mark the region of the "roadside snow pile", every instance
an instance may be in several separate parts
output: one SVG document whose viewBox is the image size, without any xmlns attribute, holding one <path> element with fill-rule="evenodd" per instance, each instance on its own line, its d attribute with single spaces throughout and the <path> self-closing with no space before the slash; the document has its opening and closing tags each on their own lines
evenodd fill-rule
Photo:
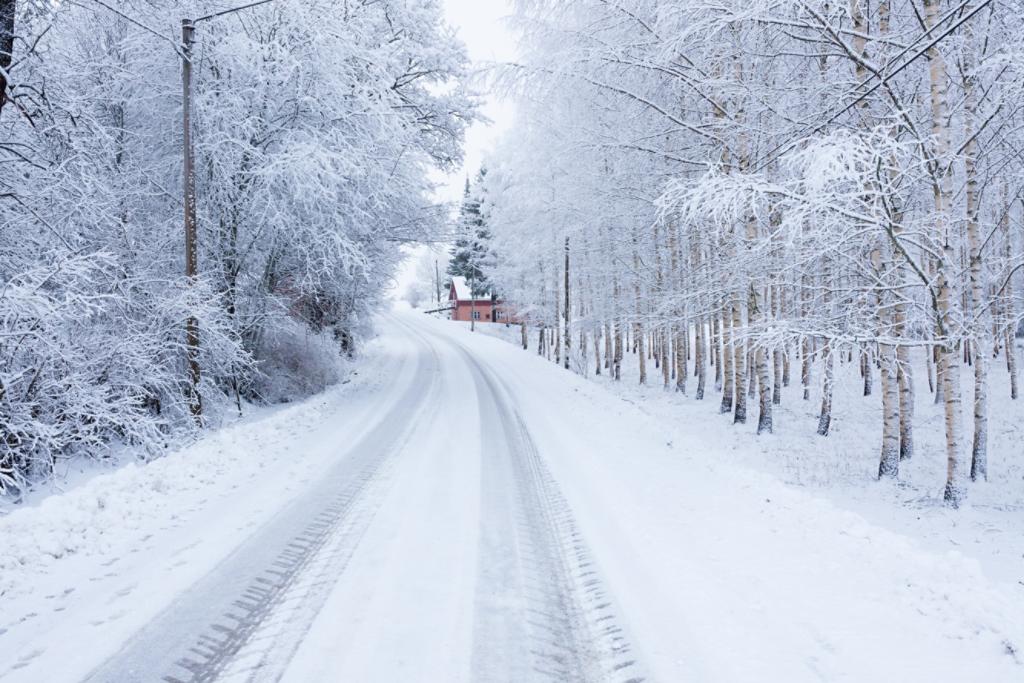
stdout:
<svg viewBox="0 0 1024 683">
<path fill-rule="evenodd" d="M 338 386 L 324 394 L 276 411 L 261 419 L 245 420 L 212 433 L 190 446 L 144 465 L 132 463 L 111 473 L 95 477 L 67 493 L 46 498 L 35 506 L 17 510 L 0 519 L 0 596 L 8 600 L 30 589 L 32 578 L 69 555 L 122 555 L 153 529 L 155 520 L 175 519 L 198 499 L 216 498 L 238 488 L 245 482 L 261 476 L 277 477 L 286 463 L 305 456 L 303 446 L 309 433 L 321 426 L 349 388 Z"/>
</svg>

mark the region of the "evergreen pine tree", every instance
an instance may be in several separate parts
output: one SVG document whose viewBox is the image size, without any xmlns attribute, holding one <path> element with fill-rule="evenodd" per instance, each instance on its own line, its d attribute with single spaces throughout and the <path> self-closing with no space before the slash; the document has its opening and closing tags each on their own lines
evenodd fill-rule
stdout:
<svg viewBox="0 0 1024 683">
<path fill-rule="evenodd" d="M 486 223 L 484 189 L 485 169 L 481 169 L 473 185 L 467 177 L 463 199 L 455 232 L 455 239 L 447 272 L 449 276 L 448 286 L 450 287 L 451 277 L 461 276 L 466 278 L 467 283 L 471 284 L 474 296 L 485 296 L 491 293 L 491 285 L 485 271 L 495 262 L 491 246 L 491 234 Z"/>
</svg>

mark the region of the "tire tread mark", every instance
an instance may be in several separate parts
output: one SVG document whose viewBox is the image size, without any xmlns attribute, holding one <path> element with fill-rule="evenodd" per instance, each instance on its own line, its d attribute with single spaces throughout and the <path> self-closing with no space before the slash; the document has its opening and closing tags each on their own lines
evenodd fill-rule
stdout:
<svg viewBox="0 0 1024 683">
<path fill-rule="evenodd" d="M 628 642 L 590 552 L 568 503 L 538 450 L 521 415 L 512 405 L 504 382 L 485 367 L 461 344 L 452 340 L 452 344 L 468 362 L 489 390 L 504 417 L 506 436 L 510 443 L 511 461 L 523 530 L 539 556 L 531 580 L 547 583 L 548 595 L 534 615 L 541 620 L 534 627 L 548 632 L 545 651 L 534 650 L 534 671 L 542 678 L 554 681 L 636 683 L 646 680 Z"/>
<path fill-rule="evenodd" d="M 394 460 L 409 442 L 426 413 L 436 413 L 436 375 L 430 372 L 430 385 L 418 407 L 403 429 L 395 430 L 389 442 L 361 467 L 355 477 L 347 481 L 331 502 L 314 515 L 313 520 L 287 543 L 273 564 L 281 570 L 267 569 L 242 592 L 254 597 L 242 616 L 226 615 L 235 625 L 212 624 L 209 628 L 223 633 L 225 637 L 209 650 L 199 667 L 191 658 L 182 659 L 178 664 L 194 674 L 181 683 L 208 683 L 216 680 L 226 673 L 250 681 L 276 681 L 280 679 L 327 598 L 333 586 L 355 552 L 376 511 L 376 505 L 384 495 L 369 496 Z M 257 633 L 286 602 L 305 576 L 331 547 L 335 549 L 316 573 L 306 592 L 297 598 L 286 630 L 261 645 L 254 664 L 233 672 L 238 661 L 248 657 L 247 647 Z M 385 417 L 377 428 L 388 431 L 392 420 Z M 427 344 L 436 368 L 438 359 L 436 349 Z M 200 641 L 209 642 L 205 634 L 200 636 Z M 171 676 L 163 679 L 170 683 Z"/>
</svg>

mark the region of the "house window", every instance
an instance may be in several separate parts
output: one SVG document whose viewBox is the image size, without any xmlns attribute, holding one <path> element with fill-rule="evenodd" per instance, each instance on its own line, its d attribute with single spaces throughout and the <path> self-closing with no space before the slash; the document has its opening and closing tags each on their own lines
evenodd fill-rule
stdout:
<svg viewBox="0 0 1024 683">
<path fill-rule="evenodd" d="M 478 311 L 472 311 L 472 316 L 474 320 L 479 320 L 480 318 L 480 312 Z"/>
</svg>

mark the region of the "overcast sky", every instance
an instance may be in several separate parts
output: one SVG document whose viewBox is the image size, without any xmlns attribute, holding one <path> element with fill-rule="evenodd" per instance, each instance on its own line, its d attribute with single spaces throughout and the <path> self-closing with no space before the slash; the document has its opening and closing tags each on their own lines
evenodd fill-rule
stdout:
<svg viewBox="0 0 1024 683">
<path fill-rule="evenodd" d="M 511 10 L 507 0 L 444 0 L 444 6 L 448 21 L 458 32 L 460 37 L 467 47 L 469 55 L 474 64 L 479 67 L 496 62 L 514 61 L 515 55 L 515 39 L 504 20 Z M 447 178 L 440 198 L 444 200 L 456 200 L 461 196 L 466 175 L 475 176 L 485 153 L 492 148 L 499 135 L 508 127 L 512 114 L 510 105 L 492 94 L 484 94 L 483 114 L 493 122 L 489 124 L 476 123 L 468 130 L 466 138 L 466 159 L 464 167 Z"/>
</svg>

